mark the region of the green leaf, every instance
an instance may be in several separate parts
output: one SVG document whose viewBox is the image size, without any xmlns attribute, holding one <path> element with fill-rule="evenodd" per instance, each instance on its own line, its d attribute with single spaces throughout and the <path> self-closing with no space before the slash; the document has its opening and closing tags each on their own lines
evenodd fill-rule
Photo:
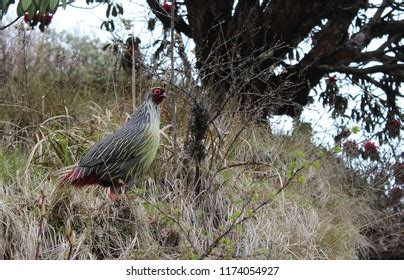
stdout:
<svg viewBox="0 0 404 280">
<path fill-rule="evenodd" d="M 35 4 L 36 3 L 32 3 L 27 10 L 28 14 L 29 14 L 29 18 L 32 19 L 35 14 L 36 14 L 37 8 Z"/>
<path fill-rule="evenodd" d="M 340 146 L 336 146 L 333 148 L 333 152 L 335 153 L 339 153 L 343 151 L 342 150 Z"/>
<path fill-rule="evenodd" d="M 296 152 L 295 150 L 295 156 L 299 158 L 305 158 L 306 154 L 305 156 L 305 152 L 301 150 L 297 150 Z"/>
<path fill-rule="evenodd" d="M 49 9 L 52 14 L 54 14 L 56 11 L 58 7 L 59 1 L 60 0 L 50 0 L 49 3 Z"/>
<path fill-rule="evenodd" d="M 298 161 L 294 160 L 292 161 L 291 161 L 288 167 L 287 173 L 286 175 L 288 179 L 292 178 L 292 177 L 297 166 L 297 162 Z"/>
<path fill-rule="evenodd" d="M 151 204 L 148 202 L 144 202 L 143 204 L 143 208 L 147 211 L 151 209 Z"/>
<path fill-rule="evenodd" d="M 221 240 L 221 242 L 225 245 L 229 246 L 232 245 L 232 240 L 226 237 L 223 237 Z"/>
<path fill-rule="evenodd" d="M 236 211 L 231 215 L 230 215 L 228 219 L 230 220 L 228 221 L 232 221 L 232 222 L 236 220 L 240 217 L 241 213 L 240 211 Z"/>
<path fill-rule="evenodd" d="M 356 134 L 360 132 L 360 127 L 359 126 L 355 126 L 351 129 L 354 134 Z"/>
<path fill-rule="evenodd" d="M 62 0 L 63 8 L 64 9 L 66 9 L 67 4 L 67 0 Z"/>
<path fill-rule="evenodd" d="M 21 2 L 22 9 L 25 11 L 28 10 L 28 9 L 32 3 L 32 0 L 23 0 L 19 1 Z"/>
<path fill-rule="evenodd" d="M 267 200 L 271 200 L 271 201 L 275 199 L 276 198 L 276 194 L 273 192 L 268 192 L 267 195 Z"/>
<path fill-rule="evenodd" d="M 49 0 L 41 0 L 39 8 L 39 11 L 43 14 L 45 13 L 47 8 L 48 8 L 49 4 Z"/>
<path fill-rule="evenodd" d="M 17 6 L 17 16 L 19 17 L 23 16 L 25 11 L 24 10 L 22 6 L 22 2 L 20 1 Z"/>
<path fill-rule="evenodd" d="M 239 205 L 243 203 L 245 201 L 241 198 L 238 198 L 234 199 L 233 203 L 237 205 Z"/>
<path fill-rule="evenodd" d="M 313 168 L 318 169 L 320 168 L 321 164 L 320 160 L 314 160 L 312 164 Z"/>
<path fill-rule="evenodd" d="M 321 158 L 321 159 L 325 157 L 326 153 L 324 151 L 320 150 L 317 152 L 317 157 Z"/>
<path fill-rule="evenodd" d="M 153 205 L 158 209 L 163 209 L 164 207 L 163 203 L 161 202 L 157 202 Z"/>
<path fill-rule="evenodd" d="M 298 177 L 298 181 L 300 184 L 304 184 L 305 180 L 305 179 L 304 175 L 302 175 Z"/>
<path fill-rule="evenodd" d="M 7 7 L 9 0 L 3 0 L 1 1 L 0 2 L 0 8 L 2 11 L 4 15 L 5 12 L 3 11 L 7 10 L 5 8 Z"/>
</svg>

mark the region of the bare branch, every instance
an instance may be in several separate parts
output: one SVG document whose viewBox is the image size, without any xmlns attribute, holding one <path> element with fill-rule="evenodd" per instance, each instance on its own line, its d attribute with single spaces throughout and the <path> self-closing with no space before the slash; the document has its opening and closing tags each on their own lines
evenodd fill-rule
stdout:
<svg viewBox="0 0 404 280">
<path fill-rule="evenodd" d="M 158 0 L 147 0 L 147 2 L 151 10 L 162 23 L 165 27 L 169 27 L 170 25 L 170 17 L 168 13 L 163 9 Z M 192 38 L 192 33 L 189 25 L 184 21 L 182 17 L 176 14 L 175 17 L 175 28 L 177 32 L 181 32 L 185 34 L 187 37 Z"/>
<path fill-rule="evenodd" d="M 354 76 L 357 78 L 362 79 L 378 87 L 383 90 L 387 94 L 392 92 L 395 96 L 400 94 L 398 90 L 393 90 L 392 88 L 385 84 L 376 80 L 367 74 L 381 72 L 379 68 L 384 67 L 391 70 L 395 69 L 397 70 L 404 69 L 404 64 L 398 64 L 396 65 L 383 65 L 365 68 L 366 69 L 361 69 L 342 65 L 332 66 L 323 66 L 319 67 L 322 68 L 328 72 L 339 72 Z M 367 69 L 371 69 L 368 72 Z"/>
<path fill-rule="evenodd" d="M 0 27 L 0 30 L 4 30 L 15 23 L 16 22 L 22 17 L 18 17 L 16 18 L 11 22 L 5 25 Z"/>
<path fill-rule="evenodd" d="M 324 65 L 317 67 L 320 69 L 326 70 L 328 72 L 340 72 L 349 74 L 362 75 L 377 73 L 400 73 L 396 71 L 399 70 L 404 70 L 404 64 L 386 64 L 382 65 L 378 65 L 364 68 L 358 68 L 341 65 Z"/>
</svg>

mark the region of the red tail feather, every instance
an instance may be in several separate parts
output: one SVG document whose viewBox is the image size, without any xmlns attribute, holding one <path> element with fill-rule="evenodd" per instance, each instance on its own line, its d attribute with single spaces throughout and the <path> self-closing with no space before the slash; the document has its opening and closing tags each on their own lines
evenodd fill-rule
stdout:
<svg viewBox="0 0 404 280">
<path fill-rule="evenodd" d="M 67 173 L 61 180 L 60 186 L 61 185 L 62 186 L 68 184 L 70 184 L 76 187 L 82 187 L 82 186 L 94 184 L 98 182 L 97 176 L 95 175 L 84 175 L 84 170 L 79 167 L 75 167 Z"/>
</svg>

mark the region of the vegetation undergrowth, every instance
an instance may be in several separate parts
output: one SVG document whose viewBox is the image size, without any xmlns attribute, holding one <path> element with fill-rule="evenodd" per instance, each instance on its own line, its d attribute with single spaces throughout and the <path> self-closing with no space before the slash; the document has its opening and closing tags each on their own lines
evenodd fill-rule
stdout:
<svg viewBox="0 0 404 280">
<path fill-rule="evenodd" d="M 178 162 L 173 162 L 173 145 L 169 125 L 171 118 L 168 102 L 162 107 L 162 125 L 164 136 L 156 159 L 148 175 L 132 189 L 121 195 L 117 202 L 107 200 L 106 190 L 100 187 L 77 189 L 59 186 L 60 170 L 75 163 L 91 145 L 124 123 L 132 111 L 130 79 L 122 73 L 115 74 L 107 55 L 99 51 L 96 45 L 71 38 L 67 47 L 54 41 L 50 45 L 46 38 L 34 43 L 26 42 L 28 34 L 20 29 L 14 48 L 22 52 L 4 58 L 2 70 L 5 74 L 0 89 L 1 146 L 0 155 L 0 259 L 295 259 L 351 259 L 367 252 L 371 245 L 363 233 L 364 229 L 375 222 L 380 214 L 370 206 L 374 195 L 366 180 L 345 167 L 333 154 L 311 144 L 309 133 L 296 128 L 292 136 L 276 136 L 262 123 L 249 119 L 229 105 L 223 111 L 208 127 L 200 148 L 204 150 L 204 157 L 195 160 L 184 147 L 189 139 L 189 116 L 192 109 L 186 98 L 178 99 L 179 115 L 177 119 L 179 151 Z M 160 85 L 161 81 L 139 76 L 136 86 L 138 100 L 151 85 Z M 86 50 L 77 51 L 76 43 Z"/>
</svg>

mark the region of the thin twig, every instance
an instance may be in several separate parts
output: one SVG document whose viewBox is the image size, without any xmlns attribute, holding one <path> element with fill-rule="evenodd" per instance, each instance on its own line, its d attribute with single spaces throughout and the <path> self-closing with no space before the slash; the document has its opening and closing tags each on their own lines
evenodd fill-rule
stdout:
<svg viewBox="0 0 404 280">
<path fill-rule="evenodd" d="M 173 159 L 176 167 L 177 163 L 178 155 L 177 132 L 176 116 L 177 110 L 177 106 L 176 93 L 174 90 L 172 93 L 172 118 L 173 140 L 173 148 L 174 152 L 173 155 Z M 174 17 L 175 15 L 176 1 L 174 0 L 172 1 L 171 10 L 170 28 L 171 36 L 171 43 L 170 47 L 171 51 L 171 68 L 170 83 L 174 85 L 174 55 L 175 35 L 174 37 L 175 27 Z"/>
<path fill-rule="evenodd" d="M 129 46 L 131 47 L 132 53 L 131 52 L 132 60 L 132 77 L 131 75 L 132 81 L 132 100 L 133 112 L 137 111 L 136 110 L 137 105 L 136 92 L 136 60 L 137 60 L 135 56 L 135 49 L 133 39 L 131 43 L 133 45 Z"/>
<path fill-rule="evenodd" d="M 38 228 L 38 235 L 36 245 L 34 260 L 38 260 L 43 236 L 43 223 L 45 215 L 45 196 L 43 190 L 41 190 L 39 199 L 38 204 L 40 212 L 40 216 Z"/>
<path fill-rule="evenodd" d="M 185 235 L 186 239 L 194 251 L 195 252 L 197 253 L 199 251 L 193 243 L 189 234 L 189 231 L 186 231 L 179 221 L 175 218 L 169 214 L 167 213 L 159 207 L 155 205 L 143 195 L 138 193 L 133 193 L 139 198 L 140 198 L 146 202 L 150 205 L 157 210 L 167 218 L 176 224 L 182 233 L 183 232 Z"/>
<path fill-rule="evenodd" d="M 0 27 L 0 30 L 4 30 L 15 23 L 15 22 L 19 21 L 17 20 L 21 18 L 20 16 L 18 17 L 11 22 L 5 25 Z"/>
<path fill-rule="evenodd" d="M 217 247 L 220 241 L 227 235 L 237 226 L 252 218 L 260 209 L 274 201 L 274 197 L 281 193 L 292 181 L 298 173 L 303 170 L 307 166 L 303 166 L 295 171 L 291 177 L 283 184 L 282 181 L 280 182 L 281 186 L 278 191 L 274 193 L 274 196 L 268 199 L 263 201 L 258 205 L 250 212 L 246 216 L 244 212 L 247 206 L 251 201 L 254 195 L 254 193 L 248 198 L 247 202 L 243 204 L 242 208 L 239 215 L 235 218 L 231 224 L 211 242 L 204 254 L 201 255 L 200 260 L 204 259 L 209 256 L 213 249 Z"/>
<path fill-rule="evenodd" d="M 217 174 L 218 173 L 227 169 L 233 168 L 235 167 L 239 167 L 243 166 L 252 165 L 264 166 L 273 167 L 273 165 L 267 163 L 261 162 L 240 162 L 242 163 L 237 163 L 225 166 L 217 170 Z"/>
</svg>

